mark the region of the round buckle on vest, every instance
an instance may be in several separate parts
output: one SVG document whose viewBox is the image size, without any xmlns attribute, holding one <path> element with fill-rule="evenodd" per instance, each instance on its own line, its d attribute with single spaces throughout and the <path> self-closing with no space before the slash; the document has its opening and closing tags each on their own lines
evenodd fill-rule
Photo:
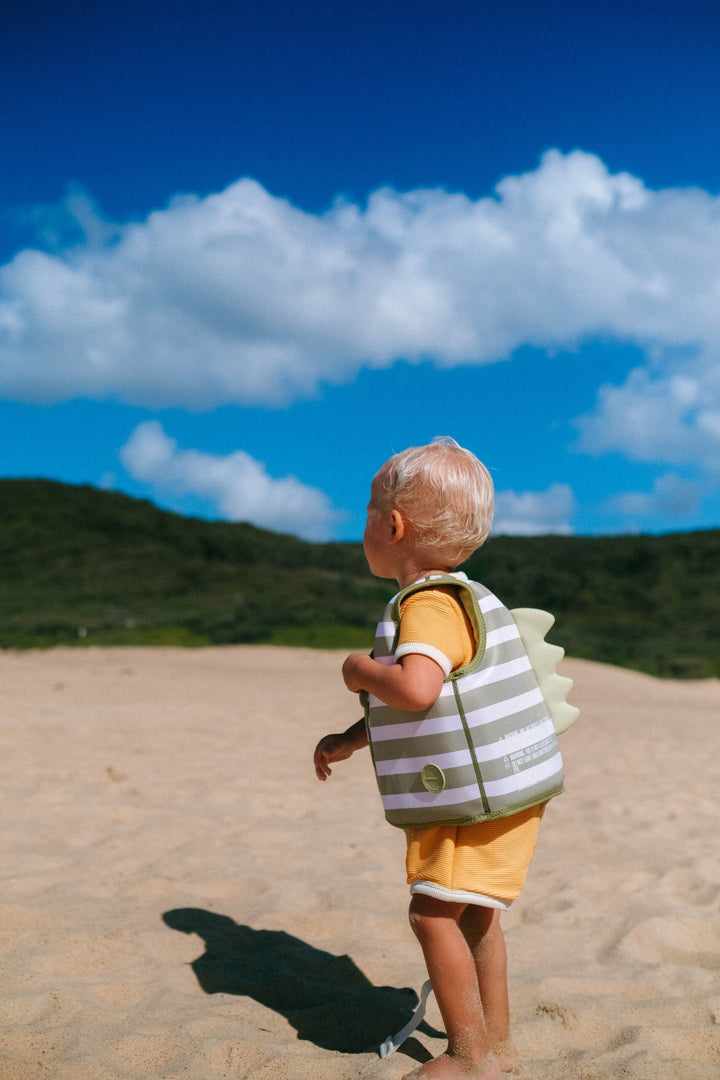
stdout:
<svg viewBox="0 0 720 1080">
<path fill-rule="evenodd" d="M 421 778 L 423 785 L 427 791 L 434 793 L 440 793 L 446 786 L 446 779 L 444 773 L 437 765 L 431 763 L 424 766 L 421 772 Z"/>
</svg>

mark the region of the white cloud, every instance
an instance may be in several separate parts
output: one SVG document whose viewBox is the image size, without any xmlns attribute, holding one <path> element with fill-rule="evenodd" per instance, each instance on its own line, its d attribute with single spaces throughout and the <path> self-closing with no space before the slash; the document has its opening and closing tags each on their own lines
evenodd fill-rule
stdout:
<svg viewBox="0 0 720 1080">
<path fill-rule="evenodd" d="M 293 476 L 276 479 L 268 475 L 264 465 L 240 450 L 224 457 L 193 450 L 181 450 L 156 420 L 139 424 L 120 452 L 122 463 L 133 477 L 146 483 L 158 494 L 191 494 L 209 500 L 226 520 L 246 521 L 271 530 L 295 534 L 309 540 L 328 540 L 340 516 L 321 490 L 303 484 Z"/>
<path fill-rule="evenodd" d="M 559 483 L 550 486 L 545 492 L 534 492 L 516 493 L 512 491 L 497 492 L 495 500 L 495 513 L 492 531 L 494 535 L 515 535 L 526 536 L 555 534 L 568 535 L 573 532 L 570 520 L 575 510 L 575 502 L 572 490 L 569 485 Z"/>
<path fill-rule="evenodd" d="M 94 201 L 86 192 L 76 185 L 70 185 L 64 199 L 57 205 L 41 204 L 17 211 L 15 215 L 18 224 L 32 228 L 44 246 L 55 249 L 70 248 L 80 243 L 90 248 L 100 248 L 116 239 L 118 233 L 115 227 L 106 222 Z"/>
<path fill-rule="evenodd" d="M 313 394 L 321 381 L 351 381 L 362 366 L 386 367 L 398 359 L 431 359 L 440 366 L 488 363 L 507 356 L 517 347 L 568 348 L 595 336 L 639 344 L 648 360 L 620 386 L 602 388 L 595 414 L 580 420 L 580 448 L 593 454 L 615 449 L 644 461 L 720 463 L 720 198 L 698 189 L 651 190 L 627 173 L 611 174 L 595 155 L 548 151 L 535 171 L 501 180 L 493 196 L 475 200 L 441 190 L 375 191 L 364 208 L 340 201 L 324 214 L 307 214 L 246 178 L 209 197 L 181 196 L 143 221 L 108 226 L 86 194 L 70 192 L 62 215 L 41 208 L 37 224 L 53 251 L 24 250 L 0 270 L 0 395 L 43 404 L 77 397 L 112 398 L 140 405 L 210 408 L 223 403 L 280 403 Z"/>
<path fill-rule="evenodd" d="M 683 479 L 675 473 L 669 473 L 660 477 L 655 483 L 651 492 L 627 492 L 613 497 L 606 505 L 605 510 L 610 513 L 619 513 L 629 518 L 642 519 L 670 516 L 679 518 L 688 517 L 697 511 L 705 492 L 703 486 L 695 481 Z"/>
<path fill-rule="evenodd" d="M 593 415 L 580 418 L 577 422 L 580 433 L 579 448 L 594 455 L 616 450 L 637 461 L 677 464 L 696 463 L 708 471 L 720 472 L 720 357 L 709 355 L 693 358 L 670 356 L 652 358 L 648 367 L 635 369 L 622 386 L 604 386 L 599 389 L 597 409 Z M 718 321 L 720 325 L 720 294 L 717 301 Z"/>
</svg>

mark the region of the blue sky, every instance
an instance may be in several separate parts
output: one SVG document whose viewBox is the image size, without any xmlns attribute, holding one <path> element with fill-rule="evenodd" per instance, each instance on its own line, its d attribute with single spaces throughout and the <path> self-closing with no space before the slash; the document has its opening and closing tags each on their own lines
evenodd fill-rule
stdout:
<svg viewBox="0 0 720 1080">
<path fill-rule="evenodd" d="M 0 477 L 38 476 L 117 489 L 184 513 L 243 520 L 313 539 L 360 539 L 371 476 L 392 452 L 448 433 L 476 452 L 493 472 L 497 491 L 496 534 L 656 532 L 720 526 L 720 8 L 705 2 L 397 2 L 218 2 L 24 0 L 3 13 L 0 40 Z"/>
</svg>

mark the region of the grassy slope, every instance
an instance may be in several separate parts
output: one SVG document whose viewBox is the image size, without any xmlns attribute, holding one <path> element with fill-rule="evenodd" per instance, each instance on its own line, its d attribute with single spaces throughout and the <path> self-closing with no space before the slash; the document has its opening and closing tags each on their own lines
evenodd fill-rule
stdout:
<svg viewBox="0 0 720 1080">
<path fill-rule="evenodd" d="M 369 576 L 359 544 L 312 544 L 245 525 L 184 518 L 122 495 L 46 481 L 0 480 L 0 647 L 26 647 L 68 643 L 207 643 L 262 642 L 369 648 L 377 613 L 394 588 Z M 720 628 L 720 531 L 652 537 L 578 538 L 574 537 L 496 538 L 470 560 L 465 569 L 493 589 L 510 606 L 542 606 L 554 612 L 558 622 L 552 636 L 569 654 L 633 667 L 656 674 L 693 677 L 720 676 L 717 642 Z"/>
</svg>

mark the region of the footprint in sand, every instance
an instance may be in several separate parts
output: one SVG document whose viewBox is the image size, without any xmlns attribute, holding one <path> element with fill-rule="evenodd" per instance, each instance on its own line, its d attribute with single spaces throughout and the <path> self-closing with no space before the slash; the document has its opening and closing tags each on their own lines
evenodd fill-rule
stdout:
<svg viewBox="0 0 720 1080">
<path fill-rule="evenodd" d="M 683 904 L 688 904 L 700 906 L 708 906 L 714 904 L 720 893 L 720 885 L 686 868 L 675 868 L 663 876 L 661 883 L 661 889 L 666 896 Z"/>
<path fill-rule="evenodd" d="M 548 1003 L 540 1002 L 536 1008 L 536 1015 L 543 1017 L 548 1017 L 552 1020 L 558 1023 L 564 1028 L 569 1028 L 575 1026 L 577 1019 L 576 1014 L 568 1008 L 560 1004 L 552 1002 Z"/>
</svg>

